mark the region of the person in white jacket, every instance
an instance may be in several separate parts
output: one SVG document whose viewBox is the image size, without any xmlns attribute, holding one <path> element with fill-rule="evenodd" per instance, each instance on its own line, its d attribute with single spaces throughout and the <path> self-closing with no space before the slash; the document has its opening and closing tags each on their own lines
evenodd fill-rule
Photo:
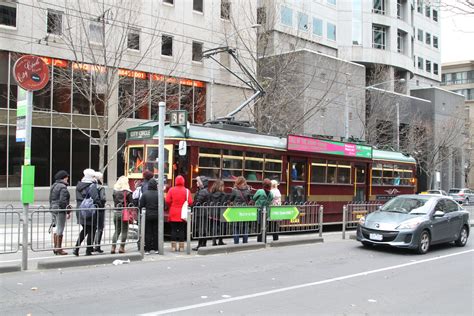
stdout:
<svg viewBox="0 0 474 316">
<path fill-rule="evenodd" d="M 273 196 L 273 199 L 271 205 L 278 206 L 282 204 L 281 198 L 281 194 L 278 188 L 279 183 L 275 180 L 271 180 L 271 192 Z"/>
</svg>

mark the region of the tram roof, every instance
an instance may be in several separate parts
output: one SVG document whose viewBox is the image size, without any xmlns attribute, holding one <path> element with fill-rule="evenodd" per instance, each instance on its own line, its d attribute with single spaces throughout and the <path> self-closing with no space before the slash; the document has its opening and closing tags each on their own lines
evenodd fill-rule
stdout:
<svg viewBox="0 0 474 316">
<path fill-rule="evenodd" d="M 387 151 L 375 149 L 374 148 L 372 153 L 373 157 L 372 160 L 377 160 L 392 161 L 408 163 L 416 163 L 416 160 L 411 156 L 403 154 L 403 153 L 391 151 Z"/>
<path fill-rule="evenodd" d="M 179 138 L 197 140 L 201 140 L 209 142 L 233 144 L 238 145 L 246 145 L 258 147 L 264 147 L 281 150 L 286 150 L 287 146 L 287 139 L 275 136 L 266 135 L 257 133 L 251 133 L 244 131 L 238 131 L 222 129 L 209 126 L 196 125 L 190 124 L 187 135 L 185 133 L 185 129 L 178 127 L 172 127 L 168 125 L 165 126 L 165 137 L 172 138 Z M 153 139 L 158 139 L 158 131 L 153 134 Z"/>
</svg>

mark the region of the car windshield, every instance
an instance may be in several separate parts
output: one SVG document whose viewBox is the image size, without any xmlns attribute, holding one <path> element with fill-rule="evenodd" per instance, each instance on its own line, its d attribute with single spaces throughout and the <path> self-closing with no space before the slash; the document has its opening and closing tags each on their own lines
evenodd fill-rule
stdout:
<svg viewBox="0 0 474 316">
<path fill-rule="evenodd" d="M 441 194 L 441 191 L 435 190 L 429 190 L 428 193 L 435 194 Z"/>
<path fill-rule="evenodd" d="M 414 197 L 396 197 L 391 200 L 382 206 L 381 210 L 387 212 L 392 212 L 410 214 L 425 214 L 430 210 L 425 205 L 429 198 Z"/>
<path fill-rule="evenodd" d="M 450 188 L 449 193 L 458 193 L 461 191 L 458 189 L 451 189 Z"/>
</svg>

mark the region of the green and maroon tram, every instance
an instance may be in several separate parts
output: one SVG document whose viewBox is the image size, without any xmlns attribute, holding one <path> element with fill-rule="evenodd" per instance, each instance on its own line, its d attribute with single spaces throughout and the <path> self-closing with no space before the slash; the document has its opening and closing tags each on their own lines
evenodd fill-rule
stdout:
<svg viewBox="0 0 474 316">
<path fill-rule="evenodd" d="M 397 194 L 416 193 L 416 163 L 413 158 L 398 152 L 383 151 L 374 149 L 370 146 L 295 135 L 289 135 L 285 138 L 255 133 L 252 128 L 224 124 L 212 125 L 189 125 L 185 127 L 173 127 L 166 123 L 164 132 L 165 138 L 165 173 L 169 186 L 177 175 L 183 175 L 192 192 L 196 192 L 195 178 L 200 175 L 208 177 L 210 182 L 220 178 L 224 180 L 226 188 L 230 190 L 236 177 L 244 176 L 253 189 L 259 189 L 264 178 L 275 179 L 280 183 L 279 188 L 284 199 L 289 203 L 317 202 L 324 206 L 324 223 L 340 223 L 342 219 L 342 206 L 353 201 L 385 200 Z M 142 176 L 143 171 L 149 170 L 157 175 L 158 133 L 158 122 L 152 121 L 128 129 L 125 147 L 125 175 L 130 179 L 132 187 Z"/>
</svg>

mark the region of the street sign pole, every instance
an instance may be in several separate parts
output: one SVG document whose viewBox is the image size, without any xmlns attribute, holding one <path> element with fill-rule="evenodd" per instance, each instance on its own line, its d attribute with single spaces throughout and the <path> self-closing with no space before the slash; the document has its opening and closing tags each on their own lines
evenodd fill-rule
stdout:
<svg viewBox="0 0 474 316">
<path fill-rule="evenodd" d="M 158 241 L 159 254 L 164 256 L 164 180 L 163 182 L 164 176 L 164 131 L 165 123 L 164 125 L 165 117 L 165 102 L 159 102 L 159 137 L 158 166 L 158 202 L 159 210 Z"/>
</svg>

